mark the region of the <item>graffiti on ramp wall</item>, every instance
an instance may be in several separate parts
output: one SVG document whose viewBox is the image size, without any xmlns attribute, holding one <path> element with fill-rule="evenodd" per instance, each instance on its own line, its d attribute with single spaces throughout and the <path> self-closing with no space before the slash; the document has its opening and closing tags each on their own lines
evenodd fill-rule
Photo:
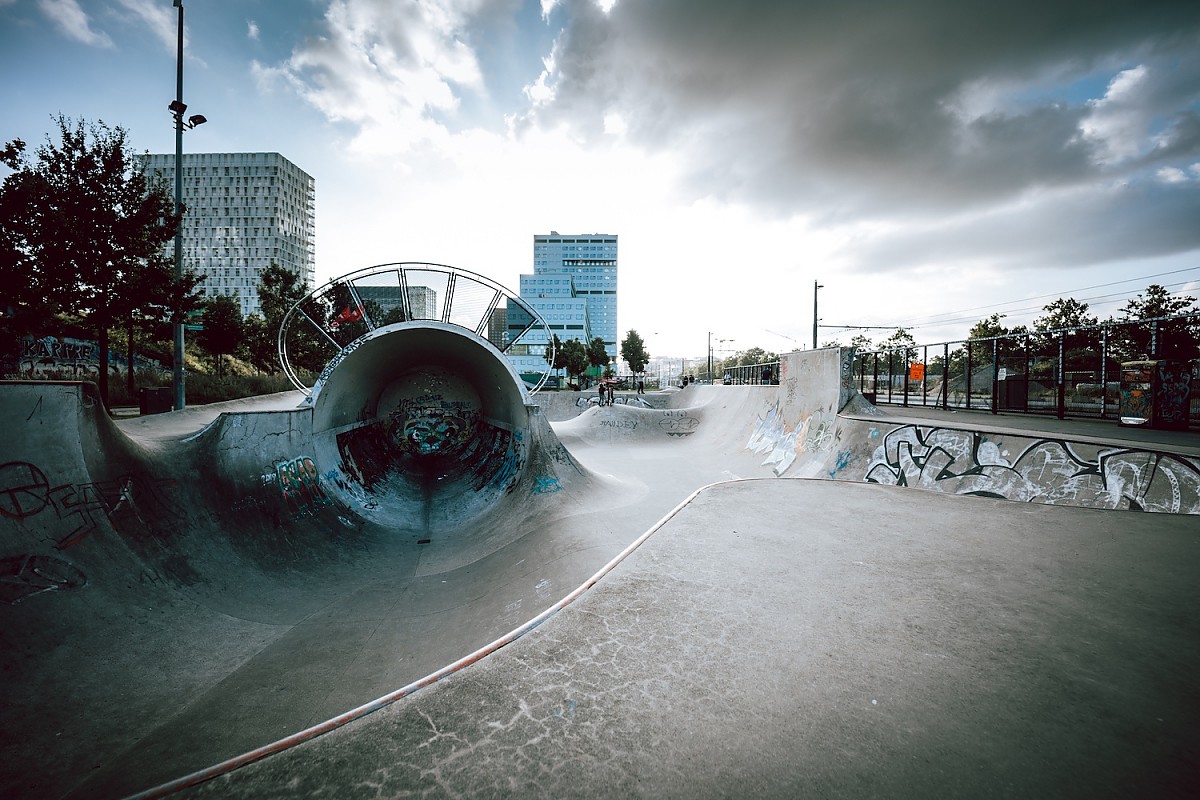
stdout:
<svg viewBox="0 0 1200 800">
<path fill-rule="evenodd" d="M 875 451 L 863 478 L 869 482 L 1046 504 L 1190 514 L 1200 514 L 1200 463 L 1184 457 L 1152 451 L 1082 445 L 1053 439 L 1022 439 L 1020 449 L 1009 449 L 989 435 L 980 432 L 911 425 L 904 425 L 889 431 Z"/>
</svg>

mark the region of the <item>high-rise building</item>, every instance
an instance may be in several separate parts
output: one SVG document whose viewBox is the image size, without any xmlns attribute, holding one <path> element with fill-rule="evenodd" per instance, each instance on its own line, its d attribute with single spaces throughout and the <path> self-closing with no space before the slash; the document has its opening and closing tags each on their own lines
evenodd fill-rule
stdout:
<svg viewBox="0 0 1200 800">
<path fill-rule="evenodd" d="M 185 209 L 182 232 L 184 268 L 206 276 L 201 285 L 203 294 L 210 297 L 220 295 L 237 298 L 244 315 L 261 311 L 257 290 L 260 272 L 273 263 L 296 274 L 306 288 L 313 288 L 315 273 L 315 180 L 279 153 L 253 153 L 208 153 L 184 154 L 182 161 L 182 199 Z M 160 173 L 174 193 L 175 154 L 151 154 L 143 157 L 148 174 Z M 173 255 L 172 241 L 166 246 Z"/>
<path fill-rule="evenodd" d="M 618 239 L 617 235 L 591 234 L 561 235 L 553 230 L 549 235 L 534 235 L 534 277 L 567 276 L 571 278 L 574 288 L 574 297 L 585 301 L 591 333 L 589 339 L 598 336 L 604 340 L 606 349 L 615 362 L 618 356 L 618 323 L 617 319 L 618 293 Z M 568 336 L 559 338 L 575 338 L 567 328 Z M 524 275 L 522 281 L 522 298 L 524 295 Z"/>
<path fill-rule="evenodd" d="M 585 346 L 595 337 L 602 337 L 607 351 L 615 364 L 618 355 L 617 298 L 618 260 L 618 236 L 606 234 L 585 234 L 563 235 L 553 230 L 550 234 L 534 236 L 534 272 L 520 275 L 520 296 L 541 314 L 548 324 L 552 335 L 557 335 L 562 342 L 578 338 Z M 532 330 L 525 340 L 526 344 L 509 353 L 518 371 L 525 373 L 546 371 L 545 343 Z M 510 329 L 523 327 L 524 323 L 510 308 L 508 323 Z"/>
</svg>

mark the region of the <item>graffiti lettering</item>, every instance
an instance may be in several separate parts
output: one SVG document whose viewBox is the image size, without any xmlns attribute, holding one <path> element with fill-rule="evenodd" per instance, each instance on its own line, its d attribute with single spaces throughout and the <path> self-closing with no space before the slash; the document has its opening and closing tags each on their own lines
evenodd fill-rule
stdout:
<svg viewBox="0 0 1200 800">
<path fill-rule="evenodd" d="M 67 561 L 51 556 L 27 554 L 19 556 L 0 559 L 0 601 L 11 605 L 18 603 L 32 595 L 55 591 L 62 591 L 81 587 L 87 583 L 86 575 Z"/>
<path fill-rule="evenodd" d="M 876 450 L 864 479 L 869 482 L 924 488 L 1028 502 L 1177 513 L 1200 514 L 1200 462 L 1170 454 L 1120 448 L 1101 450 L 1091 459 L 1077 452 L 1078 445 L 1056 440 L 1034 440 L 1011 462 L 1006 451 L 982 433 L 907 425 L 890 431 Z"/>
<path fill-rule="evenodd" d="M 321 508 L 330 505 L 331 501 L 320 486 L 319 474 L 311 457 L 300 457 L 290 461 L 282 462 L 276 465 L 276 471 L 279 487 L 289 511 L 293 517 L 301 517 L 313 515 Z"/>
</svg>

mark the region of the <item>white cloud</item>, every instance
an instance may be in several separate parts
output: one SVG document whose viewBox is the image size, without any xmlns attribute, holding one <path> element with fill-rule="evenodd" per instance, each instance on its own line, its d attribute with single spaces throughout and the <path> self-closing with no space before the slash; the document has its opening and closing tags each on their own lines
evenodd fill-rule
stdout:
<svg viewBox="0 0 1200 800">
<path fill-rule="evenodd" d="M 76 0 L 37 0 L 38 8 L 64 35 L 73 40 L 90 46 L 113 47 L 114 45 L 110 37 L 102 31 L 93 30 L 91 21 Z"/>
<path fill-rule="evenodd" d="M 1121 72 L 1113 78 L 1104 97 L 1088 103 L 1089 112 L 1080 123 L 1081 134 L 1097 146 L 1101 162 L 1109 164 L 1134 158 L 1148 148 L 1147 135 L 1151 116 L 1143 100 L 1149 80 L 1149 71 L 1144 64 Z"/>
<path fill-rule="evenodd" d="M 154 0 L 118 0 L 118 4 L 133 16 L 137 21 L 141 22 L 164 47 L 169 53 L 177 53 L 178 20 L 177 12 L 168 4 Z"/>
<path fill-rule="evenodd" d="M 254 41 L 258 41 L 260 37 L 260 30 L 256 21 L 252 20 L 247 20 L 247 34 L 248 38 Z"/>
<path fill-rule="evenodd" d="M 460 90 L 482 91 L 482 77 L 476 56 L 463 37 L 464 26 L 478 2 L 397 4 L 375 0 L 339 0 L 331 3 L 324 18 L 325 34 L 296 46 L 286 63 L 273 67 L 256 66 L 255 73 L 260 79 L 283 78 L 298 94 L 333 121 L 352 123 L 356 129 L 350 147 L 357 152 L 374 155 L 407 152 L 422 142 L 444 138 L 446 132 L 437 115 L 453 115 L 460 105 Z"/>
</svg>

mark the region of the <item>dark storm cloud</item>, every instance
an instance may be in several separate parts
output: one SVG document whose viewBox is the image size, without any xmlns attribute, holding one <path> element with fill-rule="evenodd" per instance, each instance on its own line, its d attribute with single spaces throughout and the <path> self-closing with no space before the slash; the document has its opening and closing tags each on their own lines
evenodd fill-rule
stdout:
<svg viewBox="0 0 1200 800">
<path fill-rule="evenodd" d="M 1195 205 L 1197 181 L 1181 186 L 1154 183 L 1154 170 L 1169 166 L 1184 170 L 1200 160 L 1196 115 L 1200 100 L 1200 4 L 1175 2 L 1112 3 L 1021 1 L 986 4 L 924 0 L 913 2 L 697 2 L 693 0 L 619 1 L 607 15 L 585 0 L 568 4 L 550 83 L 556 94 L 533 119 L 575 126 L 583 135 L 597 135 L 607 112 L 621 113 L 631 139 L 647 149 L 679 151 L 689 164 L 693 192 L 752 204 L 767 214 L 804 213 L 831 221 L 915 218 L 1011 202 L 1023 196 L 1127 180 L 1137 182 L 1147 209 L 1185 202 Z M 1117 204 L 1092 203 L 1097 225 L 1109 214 L 1146 218 Z M 1200 233 L 1175 234 L 1170 239 L 1185 248 L 1200 246 Z M 1141 238 L 1165 241 L 1151 218 Z M 1064 215 L 1081 211 L 1068 203 Z"/>
</svg>

